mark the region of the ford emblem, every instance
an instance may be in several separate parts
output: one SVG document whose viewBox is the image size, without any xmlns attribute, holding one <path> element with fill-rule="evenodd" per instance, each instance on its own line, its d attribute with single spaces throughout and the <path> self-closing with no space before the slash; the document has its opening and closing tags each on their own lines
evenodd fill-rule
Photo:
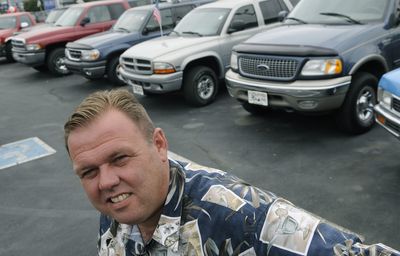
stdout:
<svg viewBox="0 0 400 256">
<path fill-rule="evenodd" d="M 270 67 L 268 65 L 264 64 L 259 64 L 258 66 L 257 64 L 257 69 L 261 71 L 269 71 L 270 69 Z"/>
</svg>

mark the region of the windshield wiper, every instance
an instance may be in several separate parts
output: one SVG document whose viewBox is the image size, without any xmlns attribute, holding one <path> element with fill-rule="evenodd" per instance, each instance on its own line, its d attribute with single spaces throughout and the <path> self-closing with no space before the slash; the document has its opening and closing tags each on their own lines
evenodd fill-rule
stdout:
<svg viewBox="0 0 400 256">
<path fill-rule="evenodd" d="M 198 35 L 200 37 L 204 36 L 203 35 L 197 32 L 189 31 L 180 32 L 183 34 L 187 34 Z"/>
<path fill-rule="evenodd" d="M 303 24 L 307 24 L 307 22 L 303 20 L 293 17 L 286 17 L 286 20 L 294 20 L 298 22 Z"/>
<path fill-rule="evenodd" d="M 363 24 L 363 23 L 350 17 L 350 16 L 343 14 L 331 12 L 322 12 L 318 14 L 323 15 L 329 16 L 345 18 L 348 21 L 353 24 Z"/>
<path fill-rule="evenodd" d="M 129 33 L 132 32 L 128 29 L 121 27 L 119 27 L 113 30 L 118 31 L 120 31 Z"/>
</svg>

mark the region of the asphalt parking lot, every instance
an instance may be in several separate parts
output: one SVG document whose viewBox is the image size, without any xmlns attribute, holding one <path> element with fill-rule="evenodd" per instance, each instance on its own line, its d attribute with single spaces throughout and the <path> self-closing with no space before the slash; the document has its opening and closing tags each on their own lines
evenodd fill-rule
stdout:
<svg viewBox="0 0 400 256">
<path fill-rule="evenodd" d="M 186 105 L 178 94 L 140 98 L 156 125 L 165 129 L 171 151 L 198 163 L 230 171 L 245 180 L 264 189 L 272 191 L 298 205 L 328 220 L 357 232 L 366 238 L 366 243 L 380 242 L 400 250 L 400 157 L 400 142 L 376 125 L 367 135 L 349 136 L 338 131 L 331 116 L 304 116 L 293 113 L 273 112 L 264 117 L 255 117 L 245 112 L 237 102 L 229 97 L 226 91 L 222 91 L 215 103 L 203 108 L 193 108 Z M 63 142 L 63 125 L 68 115 L 83 98 L 93 91 L 113 88 L 105 80 L 89 81 L 79 76 L 53 77 L 17 63 L 9 64 L 0 59 L 0 146 L 28 138 L 37 137 L 56 151 L 47 156 L 6 168 L 0 170 L 0 225 L 2 229 L 0 236 L 0 255 L 35 255 L 39 256 L 48 255 L 95 255 L 98 219 L 97 212 L 93 210 L 80 186 L 78 178 L 74 176 Z"/>
</svg>

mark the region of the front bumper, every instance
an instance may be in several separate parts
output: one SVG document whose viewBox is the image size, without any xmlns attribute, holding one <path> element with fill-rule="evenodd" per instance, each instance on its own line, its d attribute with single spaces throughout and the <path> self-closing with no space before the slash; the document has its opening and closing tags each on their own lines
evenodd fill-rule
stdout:
<svg viewBox="0 0 400 256">
<path fill-rule="evenodd" d="M 278 108 L 291 109 L 302 112 L 322 112 L 337 109 L 342 105 L 351 82 L 351 76 L 321 80 L 305 80 L 286 83 L 259 80 L 243 77 L 239 74 L 229 70 L 225 76 L 226 84 L 230 95 L 240 101 L 248 102 L 248 91 L 266 92 L 268 96 L 268 106 Z"/>
<path fill-rule="evenodd" d="M 375 118 L 378 124 L 385 128 L 388 131 L 397 138 L 400 139 L 400 116 L 392 111 L 391 111 L 385 107 L 381 104 L 377 104 L 374 108 L 375 114 Z"/>
<path fill-rule="evenodd" d="M 120 67 L 119 70 L 121 76 L 126 83 L 130 85 L 134 85 L 133 84 L 142 86 L 143 90 L 148 92 L 161 94 L 164 93 L 180 90 L 182 86 L 183 76 L 183 72 L 181 71 L 172 74 L 158 75 L 152 74 L 154 75 L 143 75 L 127 72 L 124 68 Z"/>
<path fill-rule="evenodd" d="M 106 71 L 106 60 L 93 62 L 82 62 L 72 61 L 66 58 L 65 63 L 67 67 L 71 72 L 81 74 L 88 77 L 95 78 L 100 78 L 104 76 Z"/>
<path fill-rule="evenodd" d="M 24 64 L 30 66 L 39 66 L 45 64 L 45 51 L 31 52 L 29 52 L 15 51 L 13 49 L 12 54 L 13 52 L 13 57 L 16 61 Z"/>
</svg>

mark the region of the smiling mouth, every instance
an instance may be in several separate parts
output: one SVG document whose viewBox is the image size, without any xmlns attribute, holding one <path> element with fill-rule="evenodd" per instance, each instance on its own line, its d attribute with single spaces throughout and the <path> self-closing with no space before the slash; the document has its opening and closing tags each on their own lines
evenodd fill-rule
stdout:
<svg viewBox="0 0 400 256">
<path fill-rule="evenodd" d="M 123 193 L 125 194 L 121 194 L 115 197 L 112 197 L 108 200 L 113 203 L 118 203 L 123 201 L 128 198 L 131 194 L 132 193 Z"/>
</svg>

